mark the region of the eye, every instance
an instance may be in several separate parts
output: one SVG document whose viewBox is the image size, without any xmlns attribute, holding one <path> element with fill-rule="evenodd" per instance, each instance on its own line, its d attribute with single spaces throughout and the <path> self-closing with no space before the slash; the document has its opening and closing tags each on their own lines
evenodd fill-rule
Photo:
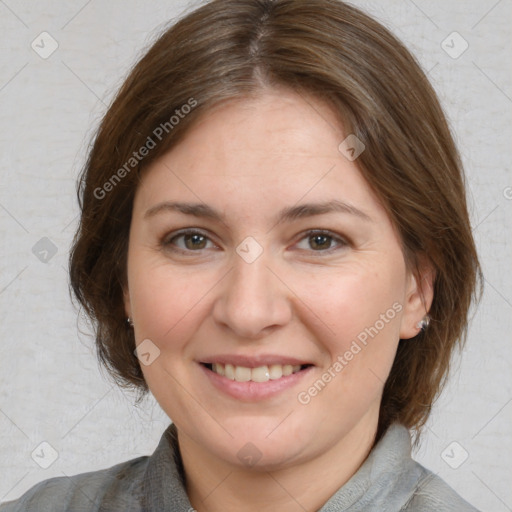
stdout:
<svg viewBox="0 0 512 512">
<path fill-rule="evenodd" d="M 184 253 L 199 252 L 206 249 L 217 248 L 207 235 L 200 231 L 192 229 L 189 229 L 164 238 L 161 243 L 164 248 L 172 251 Z M 344 239 L 328 231 L 318 229 L 307 231 L 296 246 L 301 250 L 305 250 L 310 252 L 325 253 L 334 251 L 345 247 L 349 245 Z"/>
<path fill-rule="evenodd" d="M 208 247 L 208 241 L 216 248 L 215 244 L 202 232 L 195 230 L 187 230 L 170 237 L 165 237 L 161 244 L 166 248 L 179 251 L 180 252 L 196 252 L 212 247 Z"/>
<path fill-rule="evenodd" d="M 332 246 L 333 242 L 338 242 L 338 248 L 342 248 L 349 245 L 346 241 L 330 232 L 323 230 L 309 230 L 301 240 L 306 242 L 307 247 L 299 247 L 301 250 L 305 250 L 317 252 L 331 252 L 337 248 Z"/>
</svg>

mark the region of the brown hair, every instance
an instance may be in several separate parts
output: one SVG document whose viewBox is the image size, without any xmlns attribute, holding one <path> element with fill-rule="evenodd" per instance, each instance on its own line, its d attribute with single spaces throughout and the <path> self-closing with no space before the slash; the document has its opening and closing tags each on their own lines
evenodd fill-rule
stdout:
<svg viewBox="0 0 512 512">
<path fill-rule="evenodd" d="M 360 170 L 385 207 L 400 236 L 407 263 L 417 270 L 418 257 L 425 257 L 435 269 L 434 297 L 430 312 L 431 324 L 413 340 L 400 340 L 397 354 L 383 393 L 377 440 L 394 420 L 418 431 L 427 419 L 433 403 L 445 381 L 453 348 L 466 339 L 468 311 L 482 277 L 466 207 L 464 176 L 459 157 L 439 102 L 423 71 L 408 51 L 387 29 L 357 9 L 337 0 L 213 0 L 187 15 L 164 32 L 132 70 L 103 119 L 81 177 L 78 192 L 82 215 L 69 260 L 72 290 L 94 325 L 99 359 L 121 386 L 133 386 L 144 395 L 148 389 L 136 357 L 133 330 L 127 328 L 123 301 L 129 232 L 134 194 L 143 169 L 178 142 L 201 115 L 227 100 L 258 94 L 264 87 L 283 87 L 327 101 L 339 115 L 346 133 L 354 133 L 367 147 L 357 160 Z"/>
</svg>

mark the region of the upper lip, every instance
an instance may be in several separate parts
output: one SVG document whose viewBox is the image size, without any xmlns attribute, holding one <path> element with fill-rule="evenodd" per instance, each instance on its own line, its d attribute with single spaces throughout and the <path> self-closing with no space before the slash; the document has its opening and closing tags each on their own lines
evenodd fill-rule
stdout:
<svg viewBox="0 0 512 512">
<path fill-rule="evenodd" d="M 198 361 L 203 364 L 230 364 L 234 366 L 239 366 L 251 368 L 255 368 L 263 366 L 278 365 L 311 365 L 312 363 L 308 361 L 288 356 L 280 355 L 258 355 L 254 356 L 238 355 L 232 355 L 224 354 L 201 358 Z"/>
</svg>

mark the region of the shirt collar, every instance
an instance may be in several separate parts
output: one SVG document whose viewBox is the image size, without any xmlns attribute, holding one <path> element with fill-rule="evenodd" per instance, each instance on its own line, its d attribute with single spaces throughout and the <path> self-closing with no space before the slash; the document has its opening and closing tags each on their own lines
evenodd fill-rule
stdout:
<svg viewBox="0 0 512 512">
<path fill-rule="evenodd" d="M 417 489 L 419 482 L 423 475 L 421 466 L 411 458 L 411 441 L 409 430 L 402 425 L 395 423 L 390 426 L 381 439 L 374 447 L 365 461 L 359 469 L 327 502 L 318 512 L 337 512 L 347 510 L 351 512 L 367 512 L 371 510 L 401 510 Z"/>
<path fill-rule="evenodd" d="M 172 423 L 165 431 L 154 453 L 149 459 L 143 482 L 142 503 L 142 510 L 149 512 L 161 512 L 165 510 L 181 510 L 186 511 L 192 508 L 186 492 L 182 462 L 178 443 L 176 426 Z"/>
</svg>

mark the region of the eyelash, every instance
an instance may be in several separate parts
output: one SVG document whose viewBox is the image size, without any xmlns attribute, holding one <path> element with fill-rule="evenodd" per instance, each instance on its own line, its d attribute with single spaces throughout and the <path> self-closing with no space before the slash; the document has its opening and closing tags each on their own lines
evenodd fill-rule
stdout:
<svg viewBox="0 0 512 512">
<path fill-rule="evenodd" d="M 194 253 L 199 253 L 207 249 L 200 249 L 196 251 L 176 247 L 172 242 L 187 235 L 199 235 L 211 241 L 209 237 L 206 234 L 199 230 L 193 229 L 187 229 L 163 238 L 161 245 L 166 249 L 176 252 L 188 255 Z M 299 240 L 299 242 L 305 239 L 308 239 L 314 236 L 324 236 L 331 239 L 340 245 L 337 247 L 331 248 L 324 250 L 315 250 L 311 249 L 310 252 L 320 254 L 318 255 L 329 254 L 336 250 L 344 248 L 350 245 L 346 240 L 336 235 L 328 230 L 316 229 L 306 231 Z"/>
</svg>

